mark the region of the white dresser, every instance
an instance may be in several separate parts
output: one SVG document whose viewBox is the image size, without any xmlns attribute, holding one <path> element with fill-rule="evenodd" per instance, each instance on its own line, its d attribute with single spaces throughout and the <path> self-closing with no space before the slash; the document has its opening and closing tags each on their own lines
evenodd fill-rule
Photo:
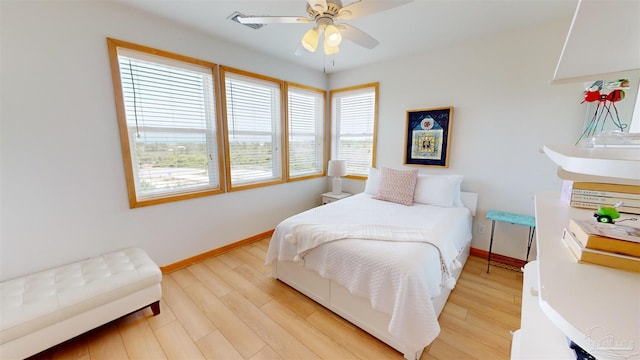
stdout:
<svg viewBox="0 0 640 360">
<path fill-rule="evenodd" d="M 568 346 L 567 337 L 598 359 L 640 359 L 640 274 L 596 265 L 577 263 L 561 238 L 563 229 L 568 226 L 570 218 L 593 219 L 593 210 L 572 208 L 560 199 L 560 193 L 539 193 L 535 198 L 537 249 L 538 259 L 525 267 L 522 305 L 521 328 L 514 335 L 511 355 L 512 359 L 576 359 Z M 559 175 L 578 181 L 616 182 L 640 186 L 640 149 L 616 150 L 603 150 L 545 147 L 544 151 L 560 168 Z M 637 215 L 623 214 L 623 218 L 639 217 Z"/>
</svg>

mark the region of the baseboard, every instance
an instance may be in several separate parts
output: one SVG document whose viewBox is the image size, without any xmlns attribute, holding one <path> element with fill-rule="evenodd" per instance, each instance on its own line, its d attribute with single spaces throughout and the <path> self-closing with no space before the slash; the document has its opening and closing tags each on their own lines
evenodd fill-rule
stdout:
<svg viewBox="0 0 640 360">
<path fill-rule="evenodd" d="M 225 246 L 208 251 L 186 259 L 181 260 L 175 263 L 160 267 L 163 274 L 169 273 L 186 267 L 210 257 L 218 255 L 271 236 L 274 231 L 274 229 L 264 232 Z M 523 267 L 526 263 L 526 261 L 494 253 L 491 254 L 492 260 L 493 261 L 519 268 Z M 470 251 L 470 255 L 476 256 L 484 259 L 488 259 L 488 251 L 483 250 L 471 247 Z"/>
<path fill-rule="evenodd" d="M 498 254 L 492 252 L 491 256 L 491 260 L 497 262 L 512 266 L 518 268 L 523 267 L 526 263 L 526 261 Z M 488 259 L 488 251 L 483 250 L 471 247 L 470 254 L 474 256 L 480 257 L 484 259 Z"/>
<path fill-rule="evenodd" d="M 271 236 L 274 231 L 274 229 L 258 234 L 237 242 L 226 245 L 186 259 L 181 260 L 175 263 L 160 267 L 163 274 L 169 273 L 181 269 L 208 258 L 214 256 L 224 253 L 243 246 Z"/>
</svg>

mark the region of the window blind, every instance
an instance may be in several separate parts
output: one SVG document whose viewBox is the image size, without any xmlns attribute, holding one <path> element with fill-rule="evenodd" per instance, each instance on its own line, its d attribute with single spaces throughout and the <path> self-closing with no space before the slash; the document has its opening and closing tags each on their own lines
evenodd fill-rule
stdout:
<svg viewBox="0 0 640 360">
<path fill-rule="evenodd" d="M 289 174 L 291 178 L 322 174 L 324 167 L 324 125 L 325 101 L 324 92 L 300 88 L 289 85 L 288 90 L 288 142 Z"/>
<path fill-rule="evenodd" d="M 230 174 L 232 187 L 236 186 L 282 179 L 281 83 L 223 70 L 225 85 L 225 97 Z"/>
<path fill-rule="evenodd" d="M 118 59 L 135 186 L 137 200 L 141 201 L 195 192 L 220 188 L 220 176 L 217 147 L 214 80 L 211 68 L 123 48 L 118 48 Z"/>
<path fill-rule="evenodd" d="M 374 142 L 377 104 L 377 86 L 368 86 L 351 90 L 337 90 L 331 93 L 333 126 L 332 125 L 333 135 L 332 158 L 346 160 L 347 171 L 348 175 L 367 176 L 369 168 L 374 165 Z"/>
</svg>

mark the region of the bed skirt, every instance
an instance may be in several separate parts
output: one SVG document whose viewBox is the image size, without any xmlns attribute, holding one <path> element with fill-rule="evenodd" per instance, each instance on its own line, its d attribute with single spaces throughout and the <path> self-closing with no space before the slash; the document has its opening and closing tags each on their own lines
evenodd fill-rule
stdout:
<svg viewBox="0 0 640 360">
<path fill-rule="evenodd" d="M 427 344 L 419 349 L 405 349 L 400 340 L 395 338 L 387 331 L 391 316 L 373 309 L 368 299 L 363 297 L 351 294 L 347 289 L 336 282 L 322 277 L 317 273 L 300 266 L 296 263 L 291 261 L 276 261 L 273 265 L 273 277 L 287 284 L 370 334 L 403 354 L 407 360 L 418 360 Z M 435 311 L 439 315 L 443 309 L 451 291 L 444 286 L 440 295 L 432 299 Z M 469 257 L 470 246 L 470 241 L 463 250 L 458 259 L 464 265 Z M 462 271 L 463 267 L 452 271 L 453 278 L 458 279 Z"/>
</svg>

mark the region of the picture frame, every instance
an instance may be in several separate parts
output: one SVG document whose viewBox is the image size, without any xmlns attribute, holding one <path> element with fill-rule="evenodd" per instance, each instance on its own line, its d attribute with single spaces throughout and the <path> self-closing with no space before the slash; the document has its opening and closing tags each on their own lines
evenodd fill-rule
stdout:
<svg viewBox="0 0 640 360">
<path fill-rule="evenodd" d="M 411 110 L 407 111 L 406 119 L 405 140 L 404 163 L 406 165 L 434 166 L 447 168 L 448 166 L 453 107 L 442 107 L 438 108 L 434 108 Z"/>
</svg>

